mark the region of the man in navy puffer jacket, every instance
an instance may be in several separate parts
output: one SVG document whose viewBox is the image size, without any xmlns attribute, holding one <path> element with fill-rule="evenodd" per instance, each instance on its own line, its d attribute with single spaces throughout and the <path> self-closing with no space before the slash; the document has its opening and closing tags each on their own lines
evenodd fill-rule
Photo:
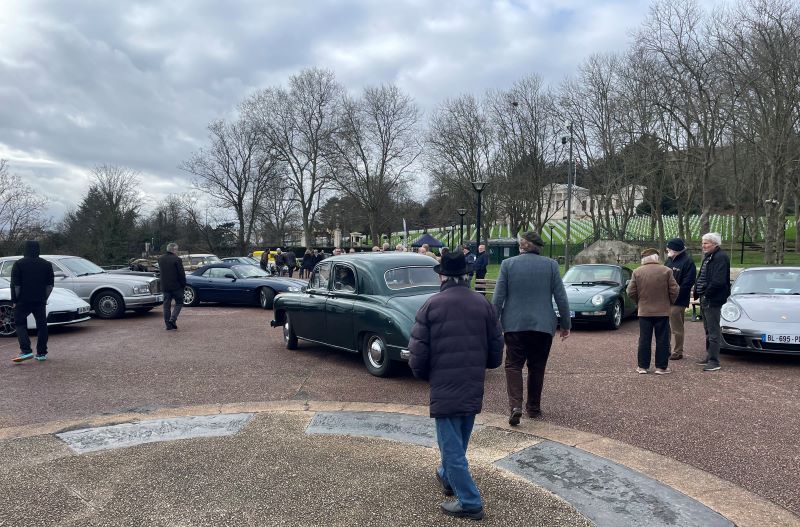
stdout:
<svg viewBox="0 0 800 527">
<path fill-rule="evenodd" d="M 442 262 L 433 269 L 442 276 L 441 292 L 434 295 L 417 311 L 409 346 L 411 354 L 409 364 L 415 376 L 430 382 L 430 416 L 436 420 L 437 439 L 443 464 L 437 469 L 437 478 L 445 495 L 457 495 L 457 501 L 447 501 L 441 504 L 442 512 L 449 515 L 479 520 L 484 516 L 482 499 L 469 470 L 466 453 L 475 418 L 482 408 L 486 368 L 498 368 L 502 362 L 503 344 L 502 332 L 495 309 L 482 295 L 469 289 L 469 270 L 464 255 L 458 250 L 442 256 Z"/>
</svg>

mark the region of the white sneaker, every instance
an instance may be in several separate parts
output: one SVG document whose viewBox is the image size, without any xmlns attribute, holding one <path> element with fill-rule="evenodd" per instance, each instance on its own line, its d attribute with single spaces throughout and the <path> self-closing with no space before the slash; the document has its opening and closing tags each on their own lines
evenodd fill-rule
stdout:
<svg viewBox="0 0 800 527">
<path fill-rule="evenodd" d="M 639 374 L 647 374 L 648 372 L 648 370 L 643 368 L 640 368 L 640 367 L 636 369 L 636 372 Z"/>
<path fill-rule="evenodd" d="M 654 373 L 658 375 L 663 375 L 672 373 L 673 372 L 669 369 L 667 368 L 661 369 L 663 368 L 656 368 Z"/>
</svg>

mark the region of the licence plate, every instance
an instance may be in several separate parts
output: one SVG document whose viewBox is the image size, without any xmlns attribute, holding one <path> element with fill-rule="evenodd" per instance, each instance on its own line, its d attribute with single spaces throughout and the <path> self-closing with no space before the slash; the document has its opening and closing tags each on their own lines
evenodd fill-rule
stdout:
<svg viewBox="0 0 800 527">
<path fill-rule="evenodd" d="M 762 334 L 762 342 L 772 343 L 795 344 L 800 344 L 800 334 Z"/>
<path fill-rule="evenodd" d="M 156 295 L 156 301 L 158 302 L 163 301 L 163 294 L 158 294 L 160 295 Z"/>
</svg>

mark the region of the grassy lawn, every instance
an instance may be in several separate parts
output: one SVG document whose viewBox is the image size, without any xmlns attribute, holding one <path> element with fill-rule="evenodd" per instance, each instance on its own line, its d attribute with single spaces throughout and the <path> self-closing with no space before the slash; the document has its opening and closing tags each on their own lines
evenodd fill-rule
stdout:
<svg viewBox="0 0 800 527">
<path fill-rule="evenodd" d="M 744 251 L 744 264 L 740 263 L 740 251 L 733 253 L 727 252 L 731 260 L 731 267 L 738 268 L 758 267 L 763 265 L 763 253 L 754 251 Z M 784 257 L 785 265 L 800 266 L 800 254 L 793 252 L 786 252 Z M 489 264 L 487 271 L 486 279 L 496 279 L 499 274 L 500 264 Z M 701 259 L 701 255 L 693 255 L 695 263 L 699 266 Z M 637 268 L 639 263 L 629 263 L 624 265 L 631 269 Z M 562 277 L 565 271 L 563 264 L 560 268 Z"/>
</svg>

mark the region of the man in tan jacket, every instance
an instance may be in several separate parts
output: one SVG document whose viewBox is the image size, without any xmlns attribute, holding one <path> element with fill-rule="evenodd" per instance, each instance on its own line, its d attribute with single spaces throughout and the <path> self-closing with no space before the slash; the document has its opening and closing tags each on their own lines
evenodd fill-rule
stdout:
<svg viewBox="0 0 800 527">
<path fill-rule="evenodd" d="M 635 270 L 626 292 L 638 305 L 640 332 L 638 348 L 638 364 L 637 373 L 644 374 L 648 373 L 652 355 L 651 348 L 653 333 L 656 341 L 655 373 L 661 375 L 671 373 L 668 367 L 670 348 L 670 333 L 669 318 L 671 307 L 678 295 L 680 289 L 670 269 L 660 264 L 659 252 L 655 249 L 645 249 L 641 254 L 641 266 Z"/>
</svg>

